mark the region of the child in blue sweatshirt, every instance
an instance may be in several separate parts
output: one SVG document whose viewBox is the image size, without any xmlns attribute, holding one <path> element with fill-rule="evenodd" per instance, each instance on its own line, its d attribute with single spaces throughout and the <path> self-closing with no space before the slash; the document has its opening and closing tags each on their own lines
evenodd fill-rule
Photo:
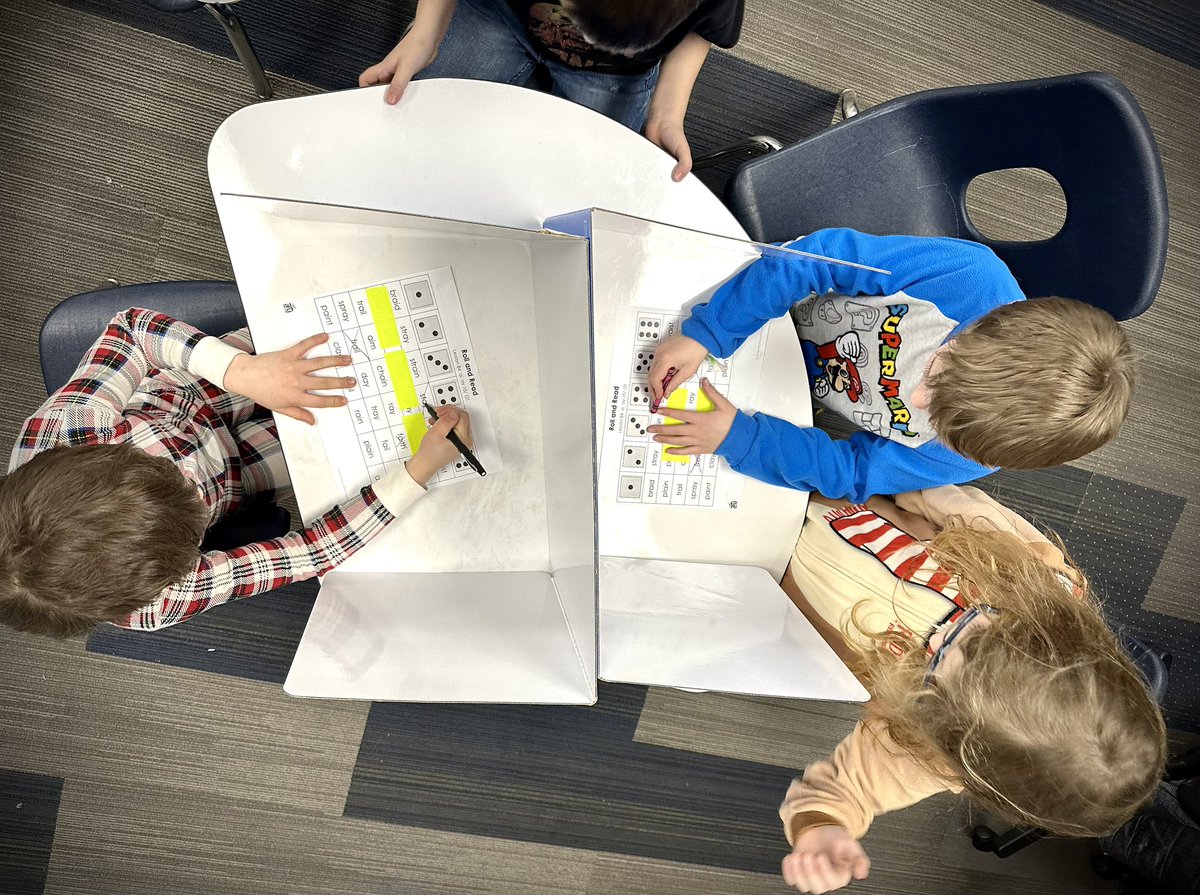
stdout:
<svg viewBox="0 0 1200 895">
<path fill-rule="evenodd" d="M 1011 273 L 987 246 L 950 238 L 869 235 L 846 229 L 829 229 L 798 239 L 785 247 L 889 271 L 882 273 L 801 256 L 767 255 L 737 273 L 683 323 L 682 332 L 659 345 L 648 380 L 655 406 L 698 369 L 705 356 L 727 357 L 766 322 L 791 310 L 804 355 L 808 383 L 816 400 L 860 427 L 849 439 L 836 440 L 820 430 L 738 410 L 706 382 L 701 384 L 715 406 L 707 414 L 661 408 L 658 412 L 683 424 L 650 427 L 656 441 L 673 445 L 676 454 L 717 453 L 743 473 L 767 482 L 853 500 L 973 480 L 998 468 L 1048 468 L 1079 457 L 1112 439 L 1129 410 L 1134 378 L 1133 352 L 1114 318 L 1099 309 L 1069 299 L 1026 300 Z"/>
</svg>

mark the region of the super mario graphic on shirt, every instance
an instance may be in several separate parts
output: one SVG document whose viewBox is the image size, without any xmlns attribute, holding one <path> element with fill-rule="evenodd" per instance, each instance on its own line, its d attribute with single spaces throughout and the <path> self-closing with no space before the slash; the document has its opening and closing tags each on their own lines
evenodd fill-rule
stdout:
<svg viewBox="0 0 1200 895">
<path fill-rule="evenodd" d="M 805 340 L 800 341 L 814 395 L 818 398 L 824 398 L 831 391 L 842 393 L 853 403 L 858 403 L 863 393 L 859 366 L 867 362 L 867 353 L 857 332 L 852 330 L 839 335 L 835 340 L 819 344 Z"/>
<path fill-rule="evenodd" d="M 811 296 L 793 308 L 792 316 L 800 341 L 813 396 L 818 402 L 840 413 L 865 430 L 915 446 L 933 438 L 927 414 L 910 406 L 911 392 L 921 380 L 927 360 L 953 327 L 934 305 L 907 301 L 905 296 L 856 296 L 852 298 L 832 293 Z"/>
</svg>

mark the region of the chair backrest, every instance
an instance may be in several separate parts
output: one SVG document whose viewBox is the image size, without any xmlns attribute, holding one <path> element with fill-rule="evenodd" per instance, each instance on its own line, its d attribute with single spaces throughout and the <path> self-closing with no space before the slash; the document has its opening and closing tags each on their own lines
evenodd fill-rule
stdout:
<svg viewBox="0 0 1200 895">
<path fill-rule="evenodd" d="M 49 394 L 67 383 L 84 355 L 115 315 L 130 307 L 141 307 L 163 312 L 186 322 L 207 333 L 219 335 L 245 326 L 246 322 L 236 283 L 224 281 L 181 281 L 122 286 L 74 295 L 64 300 L 51 311 L 42 325 L 39 341 L 40 361 L 45 388 Z"/>
<path fill-rule="evenodd" d="M 880 104 L 788 148 L 742 166 L 729 182 L 726 201 L 753 239 L 781 242 L 826 227 L 850 227 L 870 233 L 949 236 L 984 242 L 1005 261 L 1028 297 L 1067 296 L 1103 308 L 1122 320 L 1146 311 L 1158 290 L 1165 261 L 1168 224 L 1166 188 L 1158 148 L 1146 118 L 1129 90 L 1112 75 L 1094 72 L 1064 77 L 924 91 Z M 966 210 L 966 188 L 978 175 L 1009 168 L 1040 168 L 1058 179 L 1068 204 L 1063 229 L 1048 240 L 1007 243 L 986 238 L 971 221 Z"/>
</svg>

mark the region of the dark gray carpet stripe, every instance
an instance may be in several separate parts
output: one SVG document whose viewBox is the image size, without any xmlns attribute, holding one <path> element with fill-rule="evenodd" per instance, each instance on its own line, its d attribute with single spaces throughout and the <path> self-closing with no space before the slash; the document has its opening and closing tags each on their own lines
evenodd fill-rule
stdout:
<svg viewBox="0 0 1200 895">
<path fill-rule="evenodd" d="M 1133 42 L 1194 67 L 1200 67 L 1200 4 L 1193 0 L 1038 0 L 1048 6 L 1089 22 Z"/>
<path fill-rule="evenodd" d="M 317 585 L 311 581 L 296 584 L 262 595 L 211 609 L 184 623 L 155 632 L 130 631 L 107 625 L 98 626 L 88 638 L 87 648 L 90 652 L 177 667 L 281 684 L 285 679 L 316 597 Z"/>
<path fill-rule="evenodd" d="M 370 713 L 345 808 L 348 817 L 773 874 L 786 845 L 775 808 L 794 770 L 670 749 L 632 741 L 645 696 L 645 687 L 601 684 L 598 705 L 590 707 L 375 704 Z"/>
<path fill-rule="evenodd" d="M 4 895 L 41 895 L 44 889 L 54 837 L 63 781 L 59 778 L 0 769 L 0 892 Z"/>
<path fill-rule="evenodd" d="M 730 54 L 713 50 L 698 78 L 686 119 L 688 139 L 695 155 L 717 150 L 751 136 L 764 135 L 776 138 L 785 146 L 818 132 L 829 124 L 837 97 L 834 93 L 740 60 Z M 730 175 L 745 160 L 735 160 L 697 172 L 697 177 L 719 195 Z"/>
</svg>

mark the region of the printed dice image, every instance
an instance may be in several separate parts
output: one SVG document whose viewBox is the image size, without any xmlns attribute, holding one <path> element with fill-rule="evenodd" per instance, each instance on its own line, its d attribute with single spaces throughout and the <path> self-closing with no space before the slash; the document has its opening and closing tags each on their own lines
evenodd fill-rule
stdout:
<svg viewBox="0 0 1200 895">
<path fill-rule="evenodd" d="M 428 280 L 422 280 L 404 285 L 404 293 L 410 309 L 415 310 L 420 310 L 431 306 L 434 301 L 432 292 Z"/>
<path fill-rule="evenodd" d="M 620 482 L 618 488 L 617 499 L 621 501 L 640 501 L 642 496 L 644 480 L 642 476 L 634 475 L 621 475 Z"/>
<path fill-rule="evenodd" d="M 436 378 L 451 372 L 450 356 L 448 350 L 444 349 L 428 350 L 421 355 L 429 378 Z"/>
<path fill-rule="evenodd" d="M 636 375 L 643 375 L 647 374 L 653 362 L 655 355 L 653 351 L 643 349 L 635 351 L 633 361 L 634 359 L 633 372 Z"/>
<path fill-rule="evenodd" d="M 646 461 L 646 446 L 641 446 L 631 445 L 625 447 L 622 459 L 622 466 L 631 469 L 639 469 L 644 468 Z"/>
<path fill-rule="evenodd" d="M 662 336 L 662 325 L 661 320 L 653 317 L 645 317 L 639 316 L 637 327 L 637 339 L 640 341 L 649 341 L 656 342 L 660 340 Z"/>
<path fill-rule="evenodd" d="M 460 404 L 458 388 L 454 383 L 448 383 L 446 384 L 441 384 L 430 387 L 431 401 L 435 406 L 446 405 L 456 405 Z"/>
<path fill-rule="evenodd" d="M 418 342 L 423 345 L 443 339 L 442 325 L 438 315 L 433 314 L 428 316 L 415 319 L 414 324 L 417 334 Z"/>
<path fill-rule="evenodd" d="M 625 434 L 628 437 L 640 438 L 647 435 L 647 428 L 649 424 L 649 419 L 648 415 L 640 414 L 628 414 L 626 423 Z"/>
</svg>

